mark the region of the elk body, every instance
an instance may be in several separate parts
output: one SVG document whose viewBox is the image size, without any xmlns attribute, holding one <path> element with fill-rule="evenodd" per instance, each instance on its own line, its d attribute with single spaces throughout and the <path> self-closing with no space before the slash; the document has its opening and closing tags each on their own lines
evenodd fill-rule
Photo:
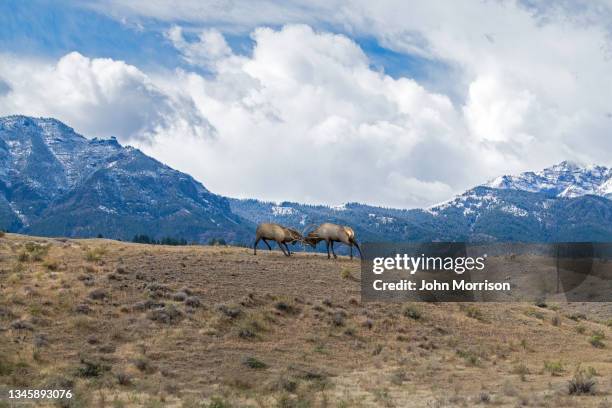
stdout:
<svg viewBox="0 0 612 408">
<path fill-rule="evenodd" d="M 350 258 L 353 259 L 353 246 L 355 246 L 359 252 L 360 257 L 362 256 L 360 248 L 355 238 L 355 234 L 352 228 L 345 226 L 329 223 L 324 223 L 319 226 L 308 234 L 303 240 L 314 248 L 321 241 L 326 241 L 328 258 L 330 258 L 330 246 L 331 248 L 331 252 L 336 259 L 337 257 L 334 251 L 334 242 L 340 242 L 349 246 L 350 250 Z"/>
<path fill-rule="evenodd" d="M 267 240 L 275 241 L 286 256 L 292 255 L 287 244 L 288 243 L 293 244 L 302 240 L 302 235 L 296 230 L 274 223 L 263 223 L 258 225 L 256 232 L 256 237 L 254 245 L 254 254 L 256 255 L 257 245 L 261 239 L 271 251 L 271 247 Z"/>
</svg>

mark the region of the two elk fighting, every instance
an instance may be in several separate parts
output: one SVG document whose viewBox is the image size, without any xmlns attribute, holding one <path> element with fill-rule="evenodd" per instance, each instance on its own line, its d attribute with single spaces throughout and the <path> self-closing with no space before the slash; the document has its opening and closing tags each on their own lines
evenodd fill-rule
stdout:
<svg viewBox="0 0 612 408">
<path fill-rule="evenodd" d="M 271 247 L 268 241 L 275 241 L 279 247 L 286 256 L 290 256 L 291 253 L 287 244 L 294 244 L 298 242 L 307 244 L 314 248 L 320 241 L 326 241 L 328 259 L 331 258 L 330 251 L 336 259 L 337 257 L 334 250 L 334 242 L 340 242 L 350 247 L 350 258 L 353 259 L 353 246 L 358 250 L 361 258 L 361 250 L 355 238 L 355 234 L 352 228 L 345 226 L 329 223 L 323 223 L 308 233 L 305 237 L 294 229 L 273 223 L 263 223 L 257 226 L 254 248 L 255 256 L 259 241 L 263 241 L 270 251 Z"/>
</svg>

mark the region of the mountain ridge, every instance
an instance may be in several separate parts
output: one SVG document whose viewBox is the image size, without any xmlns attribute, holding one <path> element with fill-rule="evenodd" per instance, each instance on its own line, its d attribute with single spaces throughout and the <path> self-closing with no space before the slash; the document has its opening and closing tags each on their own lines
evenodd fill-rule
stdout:
<svg viewBox="0 0 612 408">
<path fill-rule="evenodd" d="M 102 235 L 122 239 L 130 239 L 137 234 L 147 234 L 158 238 L 165 236 L 178 237 L 200 242 L 221 236 L 229 241 L 242 242 L 251 228 L 250 222 L 232 213 L 226 198 L 214 194 L 190 176 L 173 169 L 132 147 L 123 147 L 114 139 L 87 139 L 56 119 L 15 115 L 0 119 L 0 220 L 4 229 L 31 234 L 79 237 Z"/>
<path fill-rule="evenodd" d="M 230 199 L 232 211 L 254 222 L 275 221 L 295 225 L 315 224 L 326 220 L 353 225 L 363 238 L 378 241 L 487 241 L 498 240 L 536 242 L 565 241 L 612 241 L 612 203 L 602 187 L 612 183 L 612 170 L 603 166 L 588 166 L 583 168 L 573 163 L 565 161 L 537 172 L 527 172 L 514 176 L 502 176 L 467 190 L 442 203 L 421 209 L 399 209 L 378 207 L 355 203 L 348 203 L 341 206 L 315 206 L 289 202 L 273 203 L 249 199 L 245 200 Z M 578 180 L 581 184 L 571 185 L 570 180 Z M 567 194 L 570 186 L 575 186 L 571 194 Z M 589 175 L 596 179 L 589 181 Z"/>
<path fill-rule="evenodd" d="M 88 237 L 99 235 L 120 239 L 129 239 L 138 234 L 146 234 L 152 238 L 173 237 L 201 243 L 221 238 L 230 243 L 250 245 L 256 224 L 262 222 L 278 222 L 305 230 L 319 222 L 334 222 L 353 226 L 362 241 L 488 241 L 497 240 L 547 242 L 557 240 L 570 241 L 583 240 L 612 241 L 612 169 L 602 166 L 581 166 L 565 161 L 539 171 L 501 176 L 470 189 L 442 203 L 423 209 L 386 208 L 357 203 L 348 203 L 338 206 L 312 205 L 290 202 L 273 203 L 252 199 L 235 199 L 214 194 L 188 174 L 177 171 L 132 147 L 119 144 L 116 139 L 88 139 L 56 119 L 14 115 L 0 118 L 0 228 L 14 232 L 51 236 Z"/>
<path fill-rule="evenodd" d="M 486 186 L 499 189 L 511 189 L 535 192 L 543 192 L 560 197 L 576 197 L 589 194 L 602 196 L 608 198 L 612 197 L 612 169 L 603 166 L 595 165 L 581 166 L 571 161 L 562 161 L 562 162 L 546 168 L 538 172 L 529 171 L 516 175 L 506 175 L 498 177 L 484 184 Z"/>
</svg>

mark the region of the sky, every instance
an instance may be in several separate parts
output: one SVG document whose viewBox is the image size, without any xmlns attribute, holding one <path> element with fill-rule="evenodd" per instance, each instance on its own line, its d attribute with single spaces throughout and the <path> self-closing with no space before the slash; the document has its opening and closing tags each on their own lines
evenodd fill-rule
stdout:
<svg viewBox="0 0 612 408">
<path fill-rule="evenodd" d="M 403 208 L 427 207 L 502 174 L 541 169 L 563 160 L 612 166 L 612 18 L 612 1 L 403 1 L 256 1 L 184 0 L 180 2 L 155 0 L 9 1 L 0 2 L 0 115 L 19 114 L 57 118 L 87 137 L 117 137 L 122 144 L 131 145 L 178 170 L 189 173 L 215 193 L 233 197 L 338 205 L 349 201 Z"/>
</svg>

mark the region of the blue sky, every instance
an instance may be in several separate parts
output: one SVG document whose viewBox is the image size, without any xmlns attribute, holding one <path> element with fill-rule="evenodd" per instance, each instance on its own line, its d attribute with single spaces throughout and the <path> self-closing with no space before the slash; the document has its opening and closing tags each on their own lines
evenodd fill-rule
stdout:
<svg viewBox="0 0 612 408">
<path fill-rule="evenodd" d="M 565 159 L 609 165 L 612 81 L 612 7 L 608 1 L 428 1 L 243 1 L 187 0 L 181 1 L 89 0 L 80 2 L 32 0 L 0 2 L 0 113 L 57 117 L 88 137 L 117 136 L 122 143 L 133 145 L 176 168 L 193 175 L 213 191 L 230 196 L 333 204 L 354 201 L 401 207 L 429 206 L 497 175 L 541 168 Z M 283 181 L 272 182 L 269 175 L 283 173 Z"/>
<path fill-rule="evenodd" d="M 131 64 L 139 65 L 158 65 L 172 67 L 180 63 L 178 52 L 163 36 L 163 27 L 168 25 L 152 21 L 148 26 L 140 30 L 136 27 L 125 24 L 93 10 L 64 1 L 49 1 L 39 0 L 25 1 L 11 0 L 0 3 L 0 49 L 13 53 L 52 58 L 58 58 L 73 50 L 94 57 L 106 57 L 123 60 Z"/>
<path fill-rule="evenodd" d="M 57 58 L 71 51 L 77 51 L 84 55 L 122 60 L 140 67 L 162 67 L 168 69 L 186 66 L 180 58 L 180 54 L 164 36 L 164 31 L 174 24 L 184 26 L 188 40 L 195 35 L 188 30 L 196 30 L 209 24 L 196 24 L 179 20 L 170 22 L 148 17 L 136 19 L 126 17 L 123 22 L 84 5 L 63 0 L 58 1 L 34 0 L 27 1 L 9 0 L 0 4 L 0 50 L 18 54 L 29 54 L 36 57 Z M 396 52 L 381 45 L 375 37 L 361 35 L 352 38 L 370 58 L 372 68 L 383 71 L 393 77 L 408 76 L 421 81 L 430 81 L 431 86 L 436 87 L 433 79 L 448 70 L 444 63 L 412 54 Z M 232 31 L 224 34 L 228 43 L 236 53 L 248 55 L 252 52 L 253 44 L 248 31 L 238 32 Z M 342 33 L 341 28 L 325 24 L 327 31 Z M 280 24 L 267 24 L 271 27 L 280 27 Z"/>
</svg>

